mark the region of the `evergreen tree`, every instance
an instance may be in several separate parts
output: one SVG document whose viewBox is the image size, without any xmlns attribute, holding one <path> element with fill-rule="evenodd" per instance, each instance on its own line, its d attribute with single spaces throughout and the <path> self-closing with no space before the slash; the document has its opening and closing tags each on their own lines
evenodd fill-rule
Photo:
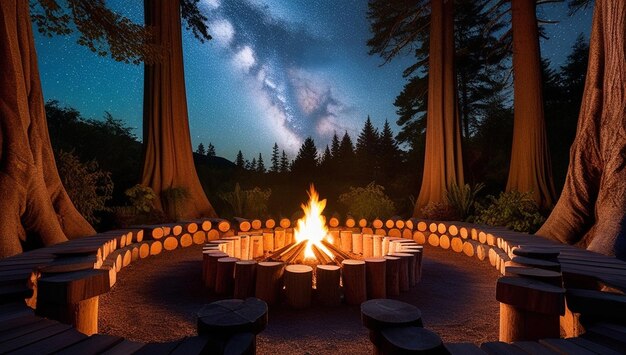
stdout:
<svg viewBox="0 0 626 355">
<path fill-rule="evenodd" d="M 332 163 L 332 155 L 329 146 L 327 145 L 322 156 L 320 160 L 320 164 L 319 164 L 322 171 L 326 172 L 330 167 Z"/>
<path fill-rule="evenodd" d="M 196 153 L 200 155 L 205 155 L 206 153 L 205 147 L 204 147 L 203 143 L 199 143 L 196 150 Z"/>
<path fill-rule="evenodd" d="M 277 143 L 275 143 L 273 147 L 271 159 L 271 163 L 272 163 L 270 171 L 274 173 L 275 173 L 279 172 L 280 168 L 280 158 L 279 151 Z"/>
<path fill-rule="evenodd" d="M 316 169 L 318 161 L 318 153 L 314 141 L 311 137 L 307 137 L 300 148 L 298 153 L 292 164 L 292 172 L 301 177 L 309 178 L 312 176 Z"/>
<path fill-rule="evenodd" d="M 209 157 L 214 157 L 216 155 L 215 151 L 215 147 L 211 144 L 213 143 L 209 143 L 206 154 Z"/>
<path fill-rule="evenodd" d="M 373 125 L 369 116 L 369 114 L 362 130 L 357 139 L 355 155 L 356 154 L 358 169 L 362 176 L 373 176 L 374 178 L 368 178 L 370 181 L 375 179 L 376 181 L 379 169 L 377 156 L 379 155 L 379 134 L 377 130 Z"/>
<path fill-rule="evenodd" d="M 248 171 L 252 170 L 252 166 L 251 162 L 247 159 L 245 161 L 245 170 L 249 170 Z"/>
<path fill-rule="evenodd" d="M 354 146 L 351 138 L 346 131 L 341 141 L 337 155 L 338 161 L 342 164 L 347 164 L 352 165 L 354 161 L 355 157 Z"/>
<path fill-rule="evenodd" d="M 259 173 L 265 173 L 266 171 L 261 153 L 259 153 L 259 158 L 258 156 L 256 171 Z"/>
<path fill-rule="evenodd" d="M 282 173 L 286 173 L 288 172 L 290 168 L 290 164 L 287 156 L 284 150 L 282 150 L 282 153 L 280 161 L 280 172 Z"/>
<path fill-rule="evenodd" d="M 331 146 L 331 154 L 333 158 L 336 158 L 338 156 L 340 147 L 340 141 L 337 135 L 336 131 L 335 131 L 332 139 Z"/>
<path fill-rule="evenodd" d="M 236 157 L 235 163 L 238 169 L 243 169 L 245 168 L 245 162 L 241 150 L 239 150 Z"/>
<path fill-rule="evenodd" d="M 253 158 L 252 162 L 251 162 L 248 170 L 253 171 L 257 171 L 257 163 L 256 158 Z"/>
</svg>

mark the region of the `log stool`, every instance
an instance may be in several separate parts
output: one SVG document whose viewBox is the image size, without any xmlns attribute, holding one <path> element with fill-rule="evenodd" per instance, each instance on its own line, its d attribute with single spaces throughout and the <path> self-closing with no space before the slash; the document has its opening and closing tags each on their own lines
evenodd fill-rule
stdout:
<svg viewBox="0 0 626 355">
<path fill-rule="evenodd" d="M 204 286 L 210 291 L 215 291 L 215 283 L 217 268 L 217 260 L 224 257 L 228 257 L 228 255 L 218 250 L 211 250 L 213 249 L 203 251 L 203 274 Z"/>
<path fill-rule="evenodd" d="M 235 262 L 234 279 L 234 298 L 243 299 L 254 296 L 255 292 L 256 282 L 256 261 L 250 260 L 243 260 Z"/>
<path fill-rule="evenodd" d="M 366 300 L 367 293 L 366 290 L 366 271 L 365 262 L 361 260 L 347 259 L 342 261 L 342 278 L 344 290 L 344 295 L 345 301 L 349 304 L 356 305 L 360 304 Z"/>
<path fill-rule="evenodd" d="M 38 280 L 37 289 L 38 294 L 37 307 L 35 311 L 36 315 L 57 320 L 64 323 L 73 325 L 77 330 L 89 336 L 98 332 L 98 309 L 99 295 L 109 291 L 111 281 L 107 270 L 88 269 L 79 271 L 46 275 Z"/>
<path fill-rule="evenodd" d="M 367 299 L 382 298 L 386 298 L 386 258 L 365 258 L 366 274 Z"/>
<path fill-rule="evenodd" d="M 208 337 L 213 346 L 214 353 L 235 354 L 255 354 L 255 336 L 265 329 L 268 321 L 268 307 L 266 303 L 256 298 L 249 298 L 244 300 L 233 299 L 217 301 L 206 305 L 198 312 L 197 330 L 199 335 Z M 252 345 L 252 351 L 249 351 L 250 346 L 249 335 L 245 337 L 245 334 L 253 334 Z M 243 346 L 245 351 L 234 351 Z"/>
<path fill-rule="evenodd" d="M 389 328 L 406 327 L 414 326 L 417 327 L 423 327 L 421 316 L 421 311 L 416 307 L 407 303 L 389 299 L 374 299 L 361 303 L 361 317 L 363 325 L 370 330 L 370 339 L 374 346 L 374 354 L 382 354 L 383 344 L 383 336 L 381 332 L 385 329 Z"/>
<path fill-rule="evenodd" d="M 282 287 L 282 280 L 284 265 L 282 262 L 259 262 L 257 265 L 257 269 L 255 293 L 256 297 L 266 302 L 271 305 L 278 303 L 280 291 Z"/>
<path fill-rule="evenodd" d="M 399 274 L 400 262 L 400 257 L 390 256 L 386 256 L 386 292 L 387 296 L 400 296 L 400 278 Z"/>
<path fill-rule="evenodd" d="M 316 270 L 316 298 L 319 303 L 326 306 L 335 306 L 339 305 L 341 301 L 340 282 L 340 267 L 335 265 L 317 265 Z"/>
<path fill-rule="evenodd" d="M 232 295 L 234 288 L 234 275 L 235 263 L 240 259 L 232 257 L 224 257 L 217 260 L 216 274 L 215 285 L 215 293 L 219 295 Z"/>
<path fill-rule="evenodd" d="M 498 279 L 496 290 L 496 298 L 500 303 L 500 341 L 508 342 L 529 340 L 534 341 L 544 338 L 558 338 L 560 334 L 559 317 L 564 314 L 564 301 L 565 292 L 563 288 L 529 278 L 504 276 Z"/>
<path fill-rule="evenodd" d="M 450 354 L 444 346 L 440 337 L 436 333 L 421 327 L 409 326 L 407 327 L 386 328 L 381 331 L 381 344 L 380 353 L 385 354 Z"/>
<path fill-rule="evenodd" d="M 312 268 L 307 265 L 295 264 L 286 266 L 284 274 L 285 298 L 287 305 L 293 308 L 298 309 L 308 308 L 311 304 L 312 288 Z"/>
<path fill-rule="evenodd" d="M 403 292 L 409 291 L 410 287 L 409 276 L 409 271 L 410 261 L 414 256 L 410 254 L 404 253 L 396 253 L 389 255 L 401 258 L 400 259 L 400 267 L 399 274 L 400 286 L 400 290 Z"/>
</svg>

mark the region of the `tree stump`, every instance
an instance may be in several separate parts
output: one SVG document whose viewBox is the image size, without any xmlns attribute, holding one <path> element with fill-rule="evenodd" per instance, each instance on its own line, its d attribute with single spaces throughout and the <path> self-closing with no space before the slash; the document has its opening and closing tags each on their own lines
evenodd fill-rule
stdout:
<svg viewBox="0 0 626 355">
<path fill-rule="evenodd" d="M 367 296 L 368 299 L 381 298 L 386 298 L 386 258 L 365 258 L 366 274 Z"/>
<path fill-rule="evenodd" d="M 400 262 L 400 257 L 389 256 L 389 255 L 385 257 L 386 261 L 386 292 L 387 296 L 399 296 L 400 292 L 400 278 L 399 274 Z"/>
<path fill-rule="evenodd" d="M 365 262 L 360 260 L 347 259 L 342 262 L 342 277 L 345 301 L 349 304 L 356 305 L 360 304 L 366 300 L 367 293 L 366 288 L 366 271 Z"/>
<path fill-rule="evenodd" d="M 221 295 L 232 295 L 234 287 L 234 272 L 235 264 L 239 259 L 231 257 L 224 257 L 217 260 L 216 275 L 215 286 L 215 290 L 216 294 Z"/>
<path fill-rule="evenodd" d="M 255 292 L 256 282 L 256 261 L 250 260 L 244 260 L 242 261 L 238 261 L 235 263 L 234 278 L 234 298 L 243 299 L 254 296 Z"/>
<path fill-rule="evenodd" d="M 270 305 L 276 304 L 279 300 L 280 290 L 282 287 L 282 280 L 284 264 L 281 262 L 259 262 L 257 265 L 257 272 L 255 292 L 256 297 L 266 302 Z"/>
<path fill-rule="evenodd" d="M 219 252 L 212 251 L 207 253 L 207 257 L 206 262 L 204 269 L 204 286 L 210 291 L 214 291 L 215 289 L 217 270 L 217 263 L 218 259 L 228 257 L 227 253 Z"/>
<path fill-rule="evenodd" d="M 402 250 L 402 254 L 409 254 L 412 256 L 409 260 L 409 286 L 414 287 L 418 284 L 419 272 L 418 260 L 421 255 L 421 251 L 414 249 L 407 248 Z"/>
<path fill-rule="evenodd" d="M 564 314 L 564 303 L 565 289 L 532 279 L 520 277 L 512 277 L 504 276 L 497 281 L 496 298 L 500 303 L 500 341 L 508 342 L 519 341 L 534 341 L 544 338 L 558 338 L 560 334 L 559 316 Z"/>
<path fill-rule="evenodd" d="M 285 289 L 285 298 L 287 305 L 295 309 L 301 309 L 310 307 L 312 294 L 312 268 L 307 265 L 296 264 L 286 266 L 283 277 Z"/>
<path fill-rule="evenodd" d="M 340 267 L 335 265 L 317 265 L 316 270 L 316 298 L 319 303 L 326 306 L 335 306 L 339 305 L 341 301 L 340 278 Z"/>
</svg>

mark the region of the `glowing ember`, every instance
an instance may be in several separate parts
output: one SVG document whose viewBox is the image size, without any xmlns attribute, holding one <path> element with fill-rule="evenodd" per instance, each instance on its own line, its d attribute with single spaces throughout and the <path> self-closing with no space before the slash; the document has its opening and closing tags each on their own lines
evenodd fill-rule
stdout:
<svg viewBox="0 0 626 355">
<path fill-rule="evenodd" d="M 316 259 L 312 246 L 314 245 L 320 250 L 334 260 L 334 255 L 320 242 L 327 237 L 328 230 L 325 224 L 325 219 L 322 213 L 326 205 L 326 199 L 319 201 L 319 196 L 312 183 L 308 192 L 309 198 L 308 205 L 302 204 L 301 207 L 304 212 L 304 217 L 297 221 L 297 225 L 294 230 L 294 236 L 297 243 L 306 240 L 308 241 L 304 252 L 305 259 Z"/>
</svg>

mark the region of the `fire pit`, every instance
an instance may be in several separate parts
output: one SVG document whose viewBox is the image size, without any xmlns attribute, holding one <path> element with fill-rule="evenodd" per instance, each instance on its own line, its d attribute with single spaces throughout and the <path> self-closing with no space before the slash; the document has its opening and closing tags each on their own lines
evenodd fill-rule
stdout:
<svg viewBox="0 0 626 355">
<path fill-rule="evenodd" d="M 378 225 L 375 233 L 365 220 L 360 220 L 358 228 L 354 219 L 347 218 L 345 226 L 339 227 L 337 217 L 331 218 L 329 227 L 323 213 L 327 200 L 320 200 L 319 195 L 311 184 L 308 203 L 301 206 L 305 215 L 295 222 L 295 227 L 291 228 L 291 221 L 282 219 L 278 228 L 273 221 L 266 221 L 264 230 L 259 227 L 263 224 L 259 220 L 251 221 L 235 218 L 235 228 L 224 232 L 219 238 L 208 242 L 203 251 L 203 276 L 206 288 L 218 294 L 240 298 L 256 296 L 273 305 L 283 297 L 289 305 L 295 308 L 307 307 L 314 296 L 319 303 L 332 305 L 339 303 L 342 292 L 346 303 L 359 304 L 369 298 L 384 298 L 398 295 L 402 291 L 407 291 L 420 280 L 422 247 L 412 240 L 412 233 L 406 233 L 410 238 L 391 236 L 390 229 L 383 229 Z"/>
</svg>

